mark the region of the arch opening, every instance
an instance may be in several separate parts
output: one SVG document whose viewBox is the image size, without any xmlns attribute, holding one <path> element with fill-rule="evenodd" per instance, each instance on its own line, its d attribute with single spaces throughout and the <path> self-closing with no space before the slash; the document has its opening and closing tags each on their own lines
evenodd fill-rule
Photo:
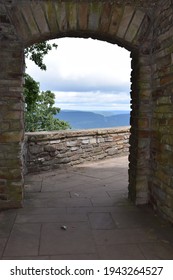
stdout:
<svg viewBox="0 0 173 280">
<path fill-rule="evenodd" d="M 48 140 L 40 142 L 38 138 L 35 142 L 30 139 L 35 137 L 35 133 L 29 135 L 29 140 L 27 143 L 27 148 L 26 169 L 30 172 L 46 171 L 58 168 L 66 163 L 73 166 L 84 162 L 101 160 L 115 158 L 120 161 L 119 157 L 127 156 L 129 148 L 128 146 L 129 132 L 130 108 L 130 58 L 128 52 L 115 46 L 103 42 L 83 39 L 68 38 L 52 41 L 58 45 L 58 49 L 53 51 L 45 61 L 47 68 L 46 72 L 39 70 L 38 67 L 28 61 L 26 70 L 32 77 L 41 82 L 41 90 L 50 90 L 56 94 L 57 106 L 64 111 L 56 116 L 62 120 L 68 121 L 73 129 L 96 129 L 82 134 L 78 130 L 76 134 L 81 134 L 81 138 L 73 132 L 71 133 L 72 137 L 70 139 L 70 134 L 65 132 L 67 140 L 61 139 L 55 140 L 55 135 L 48 141 L 54 144 L 47 144 Z M 126 195 L 128 190 L 127 174 L 124 174 L 124 183 L 126 186 Z M 100 128 L 106 128 L 103 131 L 99 134 Z M 60 144 L 56 146 L 55 141 L 60 141 Z M 59 146 L 64 146 L 64 153 L 62 148 Z M 127 160 L 124 158 L 125 166 Z"/>
<path fill-rule="evenodd" d="M 138 73 L 139 66 L 137 60 L 138 62 L 138 55 L 139 55 L 137 50 L 133 51 L 132 53 L 131 51 L 131 58 L 135 60 L 137 62 L 132 61 L 133 68 L 131 74 L 132 74 L 131 79 L 132 84 L 131 86 L 131 90 L 129 93 L 130 97 L 131 95 L 131 99 L 132 109 L 133 107 L 133 102 L 132 98 L 134 98 L 135 102 L 135 109 L 132 113 L 131 111 L 131 119 L 130 121 L 131 125 L 135 124 L 135 131 L 138 124 L 137 125 L 138 117 L 138 110 L 137 112 L 138 107 L 136 103 L 136 97 L 138 100 L 138 96 L 136 94 L 136 89 L 138 92 L 138 85 L 136 86 L 138 79 L 139 71 Z M 136 201 L 136 182 L 134 174 L 130 177 L 130 174 L 129 176 L 129 180 L 130 178 L 131 182 L 129 182 L 129 197 L 134 201 Z M 137 150 L 135 155 L 135 150 L 133 150 L 133 155 L 131 155 L 129 156 L 131 168 L 135 171 L 136 165 Z M 141 204 L 146 203 L 144 202 L 148 201 L 148 190 L 146 186 L 146 191 L 142 193 L 144 197 L 140 198 L 139 199 L 138 203 Z M 131 128 L 131 133 L 133 130 L 133 125 Z M 126 153 L 127 151 L 127 147 L 125 147 Z M 131 141 L 132 139 L 132 135 L 130 140 Z M 95 35 L 96 37 L 94 38 L 97 38 L 97 35 Z M 146 182 L 146 178 L 145 176 L 145 180 Z M 76 33 L 72 33 L 75 34 L 76 36 Z M 132 148 L 131 146 L 130 149 Z M 135 95 L 135 99 L 134 97 Z"/>
<path fill-rule="evenodd" d="M 129 52 L 124 49 L 120 48 L 116 45 L 109 44 L 106 42 L 89 39 L 65 38 L 49 41 L 58 45 L 58 50 L 52 50 L 45 59 L 45 64 L 48 66 L 46 71 L 40 70 L 32 61 L 26 60 L 27 67 L 26 72 L 35 78 L 40 84 L 40 90 L 50 90 L 55 93 L 55 98 L 56 106 L 60 107 L 61 111 L 56 117 L 69 122 L 72 129 L 79 129 L 106 128 L 122 126 L 129 126 L 130 114 L 130 86 L 131 64 Z M 75 112 L 81 113 L 81 116 L 75 115 Z"/>
</svg>

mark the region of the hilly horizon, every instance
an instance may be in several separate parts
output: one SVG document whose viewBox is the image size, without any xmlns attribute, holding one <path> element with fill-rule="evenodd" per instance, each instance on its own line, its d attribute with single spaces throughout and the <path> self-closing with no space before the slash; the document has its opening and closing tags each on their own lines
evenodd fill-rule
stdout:
<svg viewBox="0 0 173 280">
<path fill-rule="evenodd" d="M 68 121 L 71 126 L 72 129 L 85 129 L 104 128 L 110 127 L 129 126 L 130 124 L 130 112 L 126 111 L 93 111 L 88 111 L 68 110 L 62 110 L 54 117 L 56 117 L 61 120 Z"/>
</svg>

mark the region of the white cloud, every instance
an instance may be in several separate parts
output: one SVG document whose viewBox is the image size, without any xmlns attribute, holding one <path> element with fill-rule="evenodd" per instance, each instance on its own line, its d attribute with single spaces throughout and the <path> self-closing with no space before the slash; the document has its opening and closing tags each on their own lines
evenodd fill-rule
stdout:
<svg viewBox="0 0 173 280">
<path fill-rule="evenodd" d="M 101 41 L 89 39 L 68 38 L 57 39 L 58 48 L 45 57 L 44 61 L 47 66 L 47 71 L 42 71 L 31 62 L 27 60 L 27 73 L 33 76 L 35 80 L 39 81 L 42 90 L 51 90 L 58 93 L 60 103 L 72 106 L 72 104 L 76 104 L 77 107 L 80 101 L 82 108 L 86 104 L 90 104 L 90 108 L 97 105 L 105 107 L 105 103 L 109 104 L 108 107 L 112 104 L 124 103 L 129 104 L 129 94 L 130 74 L 131 70 L 130 63 L 130 53 L 124 49 L 112 44 L 109 44 Z"/>
<path fill-rule="evenodd" d="M 130 98 L 129 94 L 125 92 L 116 93 L 110 93 L 112 92 L 107 93 L 96 91 L 98 92 L 55 92 L 56 98 L 56 106 L 60 107 L 61 109 L 65 109 L 86 110 L 97 110 L 129 110 L 130 108 Z"/>
</svg>

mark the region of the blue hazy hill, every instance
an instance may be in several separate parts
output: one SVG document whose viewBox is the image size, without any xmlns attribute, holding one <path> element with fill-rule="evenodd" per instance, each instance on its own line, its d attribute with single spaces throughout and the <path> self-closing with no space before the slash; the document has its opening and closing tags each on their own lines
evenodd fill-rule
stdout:
<svg viewBox="0 0 173 280">
<path fill-rule="evenodd" d="M 129 126 L 130 124 L 130 112 L 125 111 L 125 112 L 121 111 L 121 112 L 117 111 L 107 112 L 108 111 L 88 112 L 84 111 L 66 110 L 61 110 L 55 117 L 60 118 L 58 119 L 66 121 L 70 123 L 72 129 L 84 129 L 101 128 L 112 127 L 125 126 Z"/>
</svg>

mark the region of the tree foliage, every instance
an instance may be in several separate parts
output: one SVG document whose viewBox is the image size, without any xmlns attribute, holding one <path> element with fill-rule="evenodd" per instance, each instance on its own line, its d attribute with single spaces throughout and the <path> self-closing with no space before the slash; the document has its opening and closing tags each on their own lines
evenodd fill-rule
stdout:
<svg viewBox="0 0 173 280">
<path fill-rule="evenodd" d="M 39 93 L 40 89 L 39 87 L 39 83 L 34 80 L 31 76 L 26 73 L 25 73 L 24 77 L 25 79 L 24 92 L 26 108 L 27 111 L 32 111 L 32 109 L 35 105 L 39 98 Z"/>
<path fill-rule="evenodd" d="M 47 131 L 58 130 L 62 129 L 62 130 L 70 128 L 70 125 L 66 122 L 55 118 L 55 115 L 60 112 L 60 108 L 54 106 L 55 104 L 55 94 L 48 90 L 49 91 L 44 91 L 40 92 L 39 83 L 38 83 L 31 77 L 27 74 L 26 73 L 25 78 L 24 94 L 26 102 L 25 111 L 25 131 L 32 131 L 30 132 L 39 131 Z"/>
<path fill-rule="evenodd" d="M 67 129 L 71 127 L 67 122 L 59 120 L 60 119 L 55 118 L 55 115 L 60 112 L 60 108 L 55 107 L 55 94 L 49 90 L 40 92 L 40 88 L 39 83 L 34 80 L 31 76 L 25 73 L 25 83 L 24 87 L 25 105 L 25 131 L 47 131 L 54 130 Z M 56 44 L 52 44 L 52 45 L 47 42 L 43 42 L 41 43 L 35 44 L 25 49 L 25 56 L 32 61 L 42 70 L 46 70 L 46 66 L 43 61 L 44 56 L 51 50 L 54 48 L 58 48 Z"/>
<path fill-rule="evenodd" d="M 35 63 L 41 70 L 45 70 L 47 69 L 45 63 L 43 62 L 44 56 L 48 54 L 53 48 L 57 49 L 58 46 L 55 43 L 51 44 L 46 41 L 44 42 L 38 43 L 26 48 L 25 51 L 25 57 L 29 59 Z"/>
</svg>

